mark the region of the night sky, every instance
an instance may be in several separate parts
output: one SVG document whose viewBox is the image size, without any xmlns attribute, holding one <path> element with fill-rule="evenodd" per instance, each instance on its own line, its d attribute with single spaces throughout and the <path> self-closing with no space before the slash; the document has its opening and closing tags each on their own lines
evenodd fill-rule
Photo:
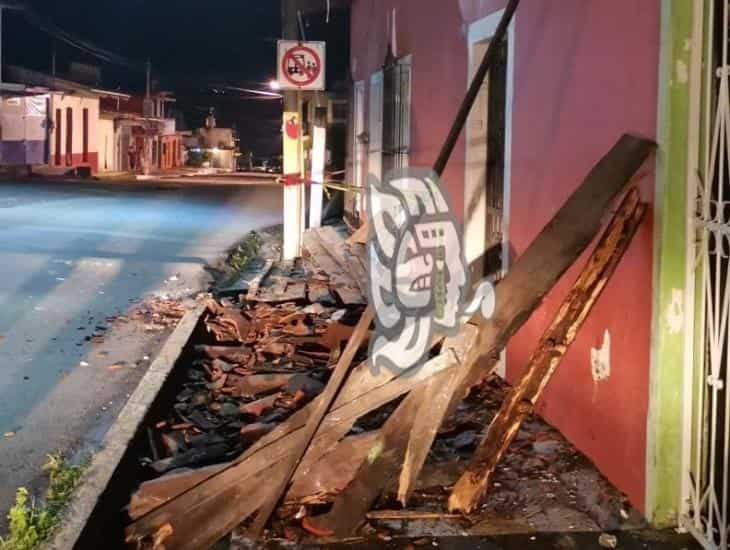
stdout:
<svg viewBox="0 0 730 550">
<path fill-rule="evenodd" d="M 161 89 L 174 91 L 189 130 L 200 126 L 209 107 L 215 107 L 219 126 L 235 126 L 239 130 L 242 150 L 252 150 L 259 155 L 277 154 L 281 106 L 278 100 L 243 100 L 240 93 L 220 93 L 223 85 L 262 89 L 275 74 L 276 41 L 280 34 L 280 10 L 278 0 L 60 0 L 25 0 L 41 20 L 99 48 L 116 54 L 121 58 L 111 62 L 101 60 L 50 36 L 17 12 L 4 11 L 3 28 L 3 61 L 49 72 L 54 44 L 57 54 L 57 75 L 64 77 L 72 60 L 96 64 L 101 67 L 103 87 L 128 91 L 142 91 L 144 87 L 144 63 L 149 57 L 153 67 L 153 79 Z"/>
</svg>

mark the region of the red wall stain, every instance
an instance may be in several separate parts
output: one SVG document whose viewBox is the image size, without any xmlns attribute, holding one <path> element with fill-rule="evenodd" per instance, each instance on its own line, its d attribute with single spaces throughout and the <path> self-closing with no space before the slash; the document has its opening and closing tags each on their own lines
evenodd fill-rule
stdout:
<svg viewBox="0 0 730 550">
<path fill-rule="evenodd" d="M 591 169 L 625 131 L 653 137 L 656 131 L 660 10 L 659 0 L 523 0 L 516 14 L 511 180 L 508 234 L 513 258 L 521 254 Z M 650 211 L 622 262 L 551 383 L 537 411 L 563 432 L 640 510 L 644 507 L 646 420 L 648 405 L 652 270 L 652 223 Z M 387 45 L 386 16 L 396 7 L 398 55 L 413 54 L 412 141 L 411 166 L 432 166 L 467 88 L 467 25 L 504 7 L 506 0 L 419 0 L 353 1 L 352 50 L 354 80 L 365 80 L 383 64 Z M 586 255 L 563 278 L 507 348 L 508 379 L 513 381 L 525 365 L 538 340 L 584 262 Z M 444 177 L 457 219 L 462 217 L 465 146 L 462 135 Z M 611 334 L 611 378 L 595 384 L 590 371 L 590 349 L 600 347 L 606 328 Z M 640 187 L 643 199 L 651 203 L 653 196 L 652 164 L 647 165 Z"/>
</svg>

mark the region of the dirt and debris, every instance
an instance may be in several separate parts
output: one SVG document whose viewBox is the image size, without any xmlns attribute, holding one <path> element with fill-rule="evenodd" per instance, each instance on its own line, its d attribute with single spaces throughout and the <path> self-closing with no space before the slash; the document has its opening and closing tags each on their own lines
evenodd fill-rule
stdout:
<svg viewBox="0 0 730 550">
<path fill-rule="evenodd" d="M 237 526 L 241 536 L 300 542 L 315 538 L 330 542 L 363 535 L 385 542 L 397 537 L 496 534 L 500 532 L 581 531 L 606 532 L 641 523 L 625 498 L 600 477 L 559 434 L 534 417 L 534 406 L 631 241 L 646 209 L 635 187 L 627 191 L 514 387 L 508 389 L 491 373 L 508 341 L 599 233 L 606 214 L 655 145 L 645 140 L 623 135 L 497 284 L 494 319 L 475 318 L 461 325 L 457 335 L 435 340 L 427 362 L 405 371 L 371 371 L 366 358 L 373 307 L 367 303 L 365 248 L 357 242 L 348 243 L 330 226 L 306 233 L 304 258 L 290 263 L 267 262 L 264 271 L 239 294 L 229 292 L 208 303 L 204 322 L 209 341 L 199 345 L 171 411 L 148 432 L 150 447 L 146 462 L 155 474 L 165 474 L 142 485 L 130 500 L 126 543 L 180 549 L 210 547 Z"/>
<path fill-rule="evenodd" d="M 129 320 L 139 323 L 143 326 L 145 331 L 161 331 L 176 325 L 186 312 L 185 307 L 177 300 L 166 298 L 153 296 L 146 299 L 137 307 L 133 309 L 128 318 L 123 316 L 118 316 L 113 319 L 117 322 L 125 322 Z"/>
<path fill-rule="evenodd" d="M 186 380 L 175 397 L 175 402 L 165 418 L 148 427 L 149 453 L 141 459 L 158 478 L 146 481 L 133 496 L 128 509 L 129 517 L 138 518 L 180 490 L 177 486 L 188 487 L 190 483 L 219 471 L 297 411 L 317 397 L 325 388 L 332 370 L 364 309 L 363 304 L 347 304 L 334 298 L 345 277 L 333 281 L 309 262 L 300 261 L 265 265 L 258 279 L 236 293 L 227 291 L 218 300 L 208 299 L 204 325 L 210 341 L 195 346 L 193 360 L 186 373 Z M 332 478 L 328 473 L 314 471 L 310 483 L 296 485 L 294 493 L 309 497 L 319 478 Z M 144 318 L 148 321 L 157 320 L 150 308 Z M 365 359 L 364 348 L 355 359 L 359 362 Z"/>
<path fill-rule="evenodd" d="M 143 459 L 154 476 L 134 493 L 127 510 L 132 521 L 145 522 L 148 515 L 186 491 L 234 467 L 248 453 L 255 452 L 304 407 L 322 393 L 365 307 L 360 300 L 344 300 L 348 292 L 362 297 L 358 281 L 329 254 L 323 259 L 321 246 L 298 262 L 264 265 L 263 276 L 243 291 L 209 301 L 205 324 L 210 341 L 195 346 L 195 356 L 169 415 L 148 429 L 150 450 Z M 447 499 L 510 389 L 501 378 L 492 376 L 476 385 L 441 425 L 405 510 L 398 502 L 398 479 L 390 480 L 358 532 L 366 539 L 383 542 L 395 537 L 471 536 L 548 531 L 602 531 L 644 527 L 640 514 L 556 431 L 535 416 L 529 414 L 493 475 L 489 496 L 479 509 L 468 515 L 448 513 Z M 267 540 L 285 543 L 314 542 L 333 535 L 309 520 L 326 509 L 357 476 L 361 463 L 378 447 L 381 429 L 403 401 L 401 392 L 379 405 L 363 409 L 333 442 L 304 460 L 307 468 L 296 473 L 266 532 Z M 249 522 L 234 530 L 234 538 L 246 538 Z M 358 365 L 366 359 L 366 346 L 362 345 L 353 363 Z M 362 246 L 348 246 L 351 257 L 363 253 Z M 341 391 L 347 398 L 358 397 L 347 386 Z M 176 548 L 174 533 L 168 533 L 166 543 Z"/>
<path fill-rule="evenodd" d="M 367 515 L 367 523 L 359 530 L 363 538 L 377 540 L 385 533 L 396 538 L 430 536 L 499 535 L 511 533 L 572 532 L 636 529 L 644 528 L 645 524 L 639 512 L 558 432 L 536 416 L 529 416 L 496 472 L 488 499 L 478 511 L 468 516 L 448 513 L 447 502 L 452 486 L 464 471 L 485 426 L 494 418 L 510 387 L 500 378 L 494 375 L 473 390 L 440 430 L 406 509 L 401 508 L 397 501 L 397 483 L 390 484 L 373 509 Z M 282 542 L 313 543 L 332 534 L 320 531 L 306 519 L 322 511 L 355 476 L 358 464 L 352 457 L 363 457 L 377 439 L 377 430 L 394 409 L 392 404 L 355 425 L 348 437 L 304 476 L 295 479 L 267 534 L 269 539 Z M 245 538 L 246 530 L 243 525 L 235 536 Z"/>
<path fill-rule="evenodd" d="M 265 285 L 257 297 L 242 294 L 240 299 L 223 298 L 220 302 L 209 300 L 205 326 L 213 341 L 211 345 L 202 344 L 195 347 L 196 356 L 187 374 L 187 378 L 167 419 L 154 427 L 151 453 L 163 457 L 150 463 L 150 467 L 160 474 L 176 468 L 202 466 L 232 459 L 322 392 L 341 346 L 352 335 L 352 324 L 359 316 L 363 308 L 340 305 L 325 306 L 318 302 L 310 303 L 302 293 L 297 292 L 295 301 L 263 300 L 261 295 L 270 292 Z M 286 289 L 290 286 L 298 287 L 307 284 L 307 274 L 298 263 L 287 267 L 279 266 L 271 277 L 270 287 L 284 288 L 283 295 L 292 296 Z M 335 311 L 345 311 L 340 321 L 332 321 L 330 317 Z"/>
</svg>

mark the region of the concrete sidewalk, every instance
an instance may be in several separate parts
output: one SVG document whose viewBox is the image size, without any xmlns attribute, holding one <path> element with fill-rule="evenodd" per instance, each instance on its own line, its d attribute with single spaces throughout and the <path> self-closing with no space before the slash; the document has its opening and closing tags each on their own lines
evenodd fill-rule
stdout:
<svg viewBox="0 0 730 550">
<path fill-rule="evenodd" d="M 601 546 L 597 533 L 554 533 L 556 534 L 510 535 L 495 537 L 425 537 L 413 539 L 399 539 L 375 538 L 371 540 L 346 542 L 328 545 L 314 544 L 295 545 L 298 549 L 316 548 L 331 550 L 386 550 L 390 549 L 423 550 L 438 548 L 442 550 L 604 550 L 612 546 Z M 618 550 L 700 550 L 700 546 L 688 534 L 679 534 L 671 531 L 636 531 L 615 533 Z M 291 548 L 295 546 L 291 541 L 271 541 L 263 545 L 259 542 L 253 542 L 246 540 L 234 540 L 228 545 L 222 543 L 216 548 L 226 548 L 230 550 L 241 550 Z"/>
</svg>

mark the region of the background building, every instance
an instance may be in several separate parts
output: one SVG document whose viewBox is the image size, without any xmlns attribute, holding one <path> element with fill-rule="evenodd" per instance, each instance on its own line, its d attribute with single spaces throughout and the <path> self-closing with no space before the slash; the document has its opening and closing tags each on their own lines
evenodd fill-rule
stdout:
<svg viewBox="0 0 730 550">
<path fill-rule="evenodd" d="M 49 158 L 48 137 L 49 130 L 48 113 L 50 98 L 49 94 L 29 95 L 4 95 L 0 97 L 0 166 L 15 167 L 43 164 L 47 163 Z"/>
</svg>

